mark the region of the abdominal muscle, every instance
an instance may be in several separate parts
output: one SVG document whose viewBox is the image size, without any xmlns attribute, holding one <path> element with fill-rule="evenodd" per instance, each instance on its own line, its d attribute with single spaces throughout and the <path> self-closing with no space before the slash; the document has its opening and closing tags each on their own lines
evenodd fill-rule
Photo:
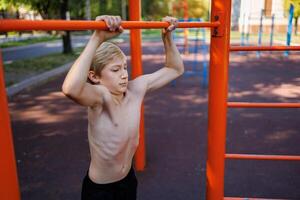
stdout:
<svg viewBox="0 0 300 200">
<path fill-rule="evenodd" d="M 115 182 L 120 180 L 124 178 L 128 174 L 131 167 L 132 159 L 135 152 L 135 148 L 130 144 L 125 144 L 118 154 L 113 154 L 115 150 L 99 148 L 99 147 L 91 141 L 90 142 L 91 161 L 89 169 L 89 176 L 92 181 L 99 184 L 103 184 Z M 127 143 L 131 143 L 129 140 Z"/>
<path fill-rule="evenodd" d="M 89 178 L 94 182 L 100 184 L 105 184 L 114 182 L 118 181 L 122 179 L 128 174 L 131 167 L 133 157 L 135 152 L 138 145 L 138 127 L 133 129 L 129 130 L 121 124 L 117 128 L 110 125 L 104 113 L 103 112 L 100 121 L 96 120 L 98 123 L 89 123 L 88 134 L 89 143 L 91 156 L 91 161 L 89 169 Z"/>
</svg>

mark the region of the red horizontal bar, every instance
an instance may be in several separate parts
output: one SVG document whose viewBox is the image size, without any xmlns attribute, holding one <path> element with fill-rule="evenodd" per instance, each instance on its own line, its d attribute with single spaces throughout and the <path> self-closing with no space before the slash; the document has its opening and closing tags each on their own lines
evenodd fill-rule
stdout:
<svg viewBox="0 0 300 200">
<path fill-rule="evenodd" d="M 300 103 L 259 103 L 241 102 L 228 102 L 227 105 L 228 107 L 235 108 L 300 108 Z"/>
<path fill-rule="evenodd" d="M 0 31 L 13 31 L 36 30 L 86 30 L 105 29 L 107 28 L 105 23 L 103 21 L 99 21 L 69 20 L 17 20 L 7 19 L 5 20 L 0 20 Z M 165 28 L 169 26 L 169 22 L 151 21 L 122 21 L 121 26 L 125 29 L 156 29 Z M 178 28 L 197 28 L 201 27 L 203 28 L 216 27 L 221 24 L 218 22 L 181 22 L 178 24 Z"/>
<path fill-rule="evenodd" d="M 283 199 L 274 199 L 260 198 L 248 198 L 234 197 L 224 197 L 224 200 L 285 200 Z"/>
<path fill-rule="evenodd" d="M 231 46 L 230 49 L 230 51 L 287 51 L 285 50 L 294 51 L 298 51 L 300 50 L 300 46 Z"/>
<path fill-rule="evenodd" d="M 248 154 L 225 154 L 225 158 L 230 159 L 241 159 L 258 160 L 277 160 L 294 161 L 300 161 L 300 156 L 296 156 L 282 155 L 266 155 Z"/>
</svg>

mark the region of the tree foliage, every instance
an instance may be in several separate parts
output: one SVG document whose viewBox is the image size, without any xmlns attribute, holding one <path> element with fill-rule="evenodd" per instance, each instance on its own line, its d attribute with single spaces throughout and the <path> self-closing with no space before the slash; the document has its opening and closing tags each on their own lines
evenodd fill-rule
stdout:
<svg viewBox="0 0 300 200">
<path fill-rule="evenodd" d="M 290 4 L 293 4 L 294 6 L 294 17 L 297 18 L 300 16 L 300 0 L 284 0 L 284 8 L 286 12 L 287 15 L 289 11 Z"/>
<path fill-rule="evenodd" d="M 178 18 L 183 18 L 184 16 L 183 0 L 143 0 L 142 3 L 142 13 L 144 18 L 149 19 L 153 19 L 157 20 L 167 15 L 171 15 Z M 209 6 L 209 0 L 187 0 L 188 8 L 188 14 L 189 18 L 206 18 L 208 13 Z M 172 8 L 175 7 L 175 9 Z"/>
<path fill-rule="evenodd" d="M 298 19 L 300 15 L 300 0 L 285 0 L 284 3 L 284 8 L 286 12 L 286 14 L 288 14 L 291 3 L 294 7 L 294 15 L 295 23 L 294 34 L 297 35 L 298 25 Z"/>
</svg>

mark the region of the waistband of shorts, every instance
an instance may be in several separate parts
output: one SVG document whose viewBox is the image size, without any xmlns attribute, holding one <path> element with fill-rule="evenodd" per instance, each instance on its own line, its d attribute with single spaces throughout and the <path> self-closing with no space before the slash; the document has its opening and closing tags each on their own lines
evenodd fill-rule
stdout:
<svg viewBox="0 0 300 200">
<path fill-rule="evenodd" d="M 122 179 L 118 181 L 110 183 L 102 184 L 96 183 L 92 181 L 88 175 L 89 170 L 88 170 L 85 178 L 88 184 L 89 184 L 95 187 L 104 188 L 108 188 L 117 186 L 121 184 L 127 183 L 130 179 L 131 177 L 135 176 L 134 168 L 132 166 L 131 168 L 127 175 Z"/>
</svg>

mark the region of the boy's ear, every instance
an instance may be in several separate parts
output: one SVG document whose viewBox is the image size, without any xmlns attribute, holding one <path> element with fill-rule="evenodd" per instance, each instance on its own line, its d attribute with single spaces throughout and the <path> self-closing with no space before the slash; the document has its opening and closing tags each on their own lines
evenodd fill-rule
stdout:
<svg viewBox="0 0 300 200">
<path fill-rule="evenodd" d="M 89 71 L 88 74 L 88 79 L 94 84 L 100 84 L 100 77 L 97 75 L 96 74 L 94 71 Z"/>
</svg>

